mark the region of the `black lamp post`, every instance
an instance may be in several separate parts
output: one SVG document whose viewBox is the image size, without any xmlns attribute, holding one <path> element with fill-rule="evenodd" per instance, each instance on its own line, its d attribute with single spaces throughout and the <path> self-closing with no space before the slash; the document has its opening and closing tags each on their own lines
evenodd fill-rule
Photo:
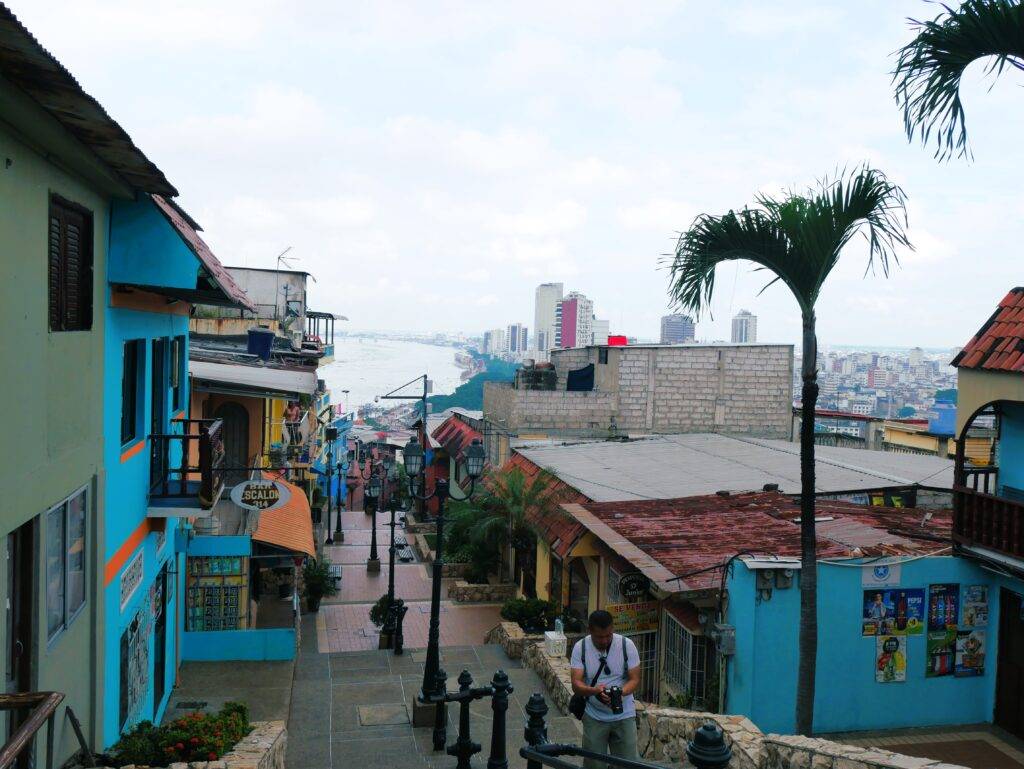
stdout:
<svg viewBox="0 0 1024 769">
<path fill-rule="evenodd" d="M 382 491 L 382 481 L 379 473 L 371 471 L 371 475 L 366 484 L 364 492 L 365 501 L 364 505 L 372 505 L 371 549 L 367 565 L 367 571 L 373 573 L 380 572 L 380 563 L 377 546 L 376 512 Z"/>
<path fill-rule="evenodd" d="M 397 489 L 392 487 L 389 496 L 390 526 L 390 544 L 388 549 L 389 557 L 388 586 L 385 619 L 379 640 L 379 648 L 383 649 L 392 648 L 396 627 L 396 605 L 394 585 L 396 548 L 395 541 Z M 388 481 L 393 484 L 398 478 L 397 466 L 392 462 L 388 474 Z"/>
<path fill-rule="evenodd" d="M 333 544 L 331 533 L 331 486 L 332 482 L 334 465 L 333 458 L 333 451 L 334 443 L 338 437 L 338 429 L 333 427 L 327 427 L 325 430 L 325 440 L 328 446 L 327 459 L 327 476 L 328 480 L 326 497 L 327 497 L 326 529 L 327 537 L 324 544 Z M 339 529 L 340 531 L 340 508 L 339 510 Z"/>
<path fill-rule="evenodd" d="M 433 497 L 438 498 L 438 512 L 436 520 L 436 550 L 432 571 L 432 591 L 427 653 L 422 686 L 417 698 L 422 705 L 433 704 L 443 707 L 444 694 L 443 685 L 438 676 L 439 666 L 439 631 L 441 594 L 443 571 L 443 532 L 445 500 L 450 496 L 448 481 L 442 478 L 438 478 L 433 493 L 420 495 L 410 488 L 410 496 L 424 502 Z M 485 453 L 480 439 L 475 439 L 466 450 L 464 456 L 467 472 L 472 482 L 465 498 L 472 495 L 477 479 L 481 476 L 485 461 Z M 424 450 L 415 436 L 410 439 L 403 452 L 403 459 L 410 481 L 423 473 Z"/>
</svg>

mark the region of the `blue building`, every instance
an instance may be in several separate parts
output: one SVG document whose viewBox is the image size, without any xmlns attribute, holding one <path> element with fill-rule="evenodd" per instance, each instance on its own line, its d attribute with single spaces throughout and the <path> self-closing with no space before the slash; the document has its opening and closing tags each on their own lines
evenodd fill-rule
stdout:
<svg viewBox="0 0 1024 769">
<path fill-rule="evenodd" d="M 199 237 L 195 221 L 168 199 L 155 195 L 113 203 L 109 224 L 109 256 L 106 270 L 103 409 L 105 485 L 103 575 L 106 634 L 102 657 L 104 685 L 103 746 L 111 745 L 125 729 L 142 719 L 160 720 L 174 681 L 179 659 L 184 576 L 181 532 L 187 520 L 214 506 L 224 486 L 217 468 L 223 453 L 218 422 L 189 420 L 188 352 L 190 311 L 195 302 L 253 308 Z"/>
</svg>

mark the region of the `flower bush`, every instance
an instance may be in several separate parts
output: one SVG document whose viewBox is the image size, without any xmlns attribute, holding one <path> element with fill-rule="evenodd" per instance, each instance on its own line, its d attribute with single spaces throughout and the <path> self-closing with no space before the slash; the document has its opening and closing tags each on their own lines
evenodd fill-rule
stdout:
<svg viewBox="0 0 1024 769">
<path fill-rule="evenodd" d="M 228 752 L 251 731 L 247 707 L 241 703 L 229 702 L 217 713 L 211 714 L 196 712 L 183 716 L 161 726 L 156 726 L 148 721 L 142 721 L 122 737 L 112 750 L 113 755 L 120 766 L 131 765 L 166 766 L 175 762 L 206 761 L 216 760 Z"/>
</svg>

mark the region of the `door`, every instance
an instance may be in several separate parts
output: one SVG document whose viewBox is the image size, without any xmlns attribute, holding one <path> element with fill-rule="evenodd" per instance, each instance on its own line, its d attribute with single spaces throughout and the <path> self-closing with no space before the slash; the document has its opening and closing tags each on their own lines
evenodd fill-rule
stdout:
<svg viewBox="0 0 1024 769">
<path fill-rule="evenodd" d="M 155 593 L 153 601 L 154 621 L 154 707 L 153 720 L 156 721 L 157 714 L 165 692 L 166 666 L 166 653 L 167 639 L 166 635 L 167 621 L 167 608 L 166 604 L 167 588 L 167 564 L 165 563 L 158 575 L 155 584 Z"/>
<path fill-rule="evenodd" d="M 572 613 L 585 624 L 588 617 L 590 590 L 590 582 L 583 558 L 576 558 L 571 561 L 569 570 L 570 574 L 569 591 L 569 608 Z"/>
<path fill-rule="evenodd" d="M 6 619 L 8 629 L 5 682 L 7 693 L 32 692 L 32 649 L 34 606 L 33 596 L 34 586 L 34 564 L 35 520 L 26 523 L 7 536 L 7 572 Z M 8 737 L 17 728 L 27 715 L 10 711 L 8 723 Z M 16 765 L 20 769 L 31 765 L 32 751 L 27 749 L 21 755 Z"/>
<path fill-rule="evenodd" d="M 1022 609 L 1022 599 L 1020 595 L 1003 588 L 1000 593 L 1000 606 L 995 718 L 996 724 L 1018 737 L 1024 738 L 1024 620 L 1021 615 Z"/>
<path fill-rule="evenodd" d="M 165 359 L 167 348 L 166 339 L 155 339 L 152 343 L 151 410 L 150 435 L 168 433 L 167 425 L 166 406 L 168 385 Z M 167 440 L 151 440 L 151 487 L 155 486 L 164 476 L 167 466 Z"/>
<path fill-rule="evenodd" d="M 225 468 L 233 468 L 225 474 L 225 485 L 230 487 L 248 478 L 249 450 L 248 442 L 249 432 L 249 418 L 247 410 L 238 402 L 230 401 L 219 405 L 214 412 L 214 418 L 223 420 L 223 441 L 225 453 Z"/>
</svg>

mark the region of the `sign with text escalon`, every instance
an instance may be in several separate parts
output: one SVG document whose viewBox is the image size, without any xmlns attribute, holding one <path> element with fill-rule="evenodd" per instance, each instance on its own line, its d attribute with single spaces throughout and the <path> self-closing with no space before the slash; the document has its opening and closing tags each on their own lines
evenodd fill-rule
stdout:
<svg viewBox="0 0 1024 769">
<path fill-rule="evenodd" d="M 237 505 L 246 509 L 261 511 L 275 509 L 286 503 L 290 497 L 290 491 L 285 484 L 275 481 L 258 479 L 245 481 L 234 486 L 231 492 L 231 500 Z"/>
</svg>

